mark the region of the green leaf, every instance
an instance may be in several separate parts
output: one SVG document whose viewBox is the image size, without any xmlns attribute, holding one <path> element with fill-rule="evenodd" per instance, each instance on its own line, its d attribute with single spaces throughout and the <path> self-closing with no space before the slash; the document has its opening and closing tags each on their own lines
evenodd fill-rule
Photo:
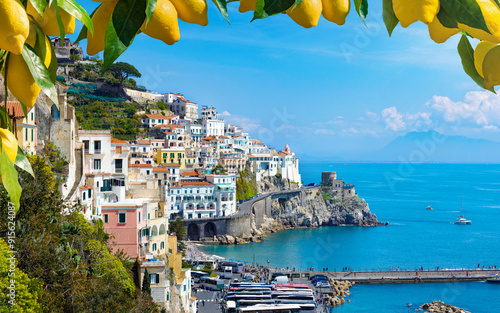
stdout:
<svg viewBox="0 0 500 313">
<path fill-rule="evenodd" d="M 102 72 L 105 72 L 113 63 L 127 48 L 118 37 L 115 29 L 113 25 L 113 18 L 112 16 L 106 31 L 105 43 L 104 59 Z"/>
<path fill-rule="evenodd" d="M 113 25 L 116 33 L 121 42 L 127 47 L 129 47 L 135 37 L 146 19 L 146 2 L 143 0 L 119 0 L 115 7 L 112 17 Z"/>
<path fill-rule="evenodd" d="M 459 23 L 464 24 L 470 27 L 483 30 L 488 33 L 491 34 L 491 33 L 487 26 L 483 15 L 481 9 L 476 0 L 441 0 L 440 2 L 442 7 L 452 16 L 454 16 Z"/>
<path fill-rule="evenodd" d="M 47 0 L 29 0 L 33 6 L 39 14 L 41 17 L 47 6 L 49 1 Z"/>
<path fill-rule="evenodd" d="M 148 24 L 150 19 L 154 12 L 156 7 L 157 0 L 147 0 L 146 11 L 146 25 Z"/>
<path fill-rule="evenodd" d="M 90 30 L 91 34 L 95 33 L 94 32 L 93 24 L 91 18 L 83 7 L 82 7 L 74 0 L 57 0 L 59 7 L 63 9 L 68 13 L 74 17 L 82 22 L 88 30 Z"/>
<path fill-rule="evenodd" d="M 225 0 L 212 0 L 220 12 L 221 14 L 229 24 L 231 24 L 228 17 L 227 8 L 227 1 Z"/>
<path fill-rule="evenodd" d="M 383 19 L 386 26 L 386 28 L 389 34 L 389 36 L 391 36 L 393 31 L 397 25 L 398 25 L 399 21 L 394 12 L 392 0 L 383 0 Z"/>
<path fill-rule="evenodd" d="M 295 4 L 296 0 L 258 0 L 256 5 L 256 9 L 252 21 L 256 19 L 261 19 L 266 18 L 273 15 L 281 13 L 285 11 L 293 5 Z"/>
<path fill-rule="evenodd" d="M 437 17 L 439 21 L 444 27 L 449 28 L 458 28 L 458 24 L 456 18 L 449 13 L 444 7 L 441 7 L 439 13 L 438 11 Z"/>
<path fill-rule="evenodd" d="M 86 26 L 84 24 L 75 42 L 79 42 L 84 39 L 87 39 L 87 34 L 88 30 Z M 91 19 L 97 10 L 102 4 L 101 4 L 91 13 L 90 17 Z"/>
<path fill-rule="evenodd" d="M 10 197 L 10 201 L 15 205 L 15 212 L 17 213 L 20 207 L 20 200 L 22 189 L 19 183 L 18 179 L 18 175 L 14 165 L 8 157 L 6 152 L 2 146 L 2 152 L 0 156 L 0 171 L 3 185 L 7 191 Z"/>
<path fill-rule="evenodd" d="M 62 21 L 59 9 L 58 2 L 59 0 L 57 1 L 52 1 L 51 3 L 54 7 L 56 13 L 56 17 L 60 34 L 61 43 L 62 47 L 64 47 L 65 29 L 64 25 Z"/>
<path fill-rule="evenodd" d="M 356 11 L 361 19 L 365 24 L 366 26 L 366 22 L 365 21 L 368 14 L 368 1 L 366 0 L 354 0 L 355 6 Z"/>
<path fill-rule="evenodd" d="M 14 164 L 18 167 L 27 172 L 33 177 L 35 177 L 34 174 L 33 170 L 29 161 L 23 151 L 19 146 L 18 148 L 18 152 Z"/>
<path fill-rule="evenodd" d="M 53 102 L 57 106 L 59 106 L 58 101 L 58 96 L 53 82 L 49 71 L 45 65 L 43 61 L 35 52 L 29 45 L 25 45 L 23 50 L 22 55 L 35 81 L 41 89 Z"/>
<path fill-rule="evenodd" d="M 464 70 L 481 88 L 484 88 L 484 78 L 480 76 L 475 67 L 474 62 L 474 51 L 466 35 L 462 35 L 459 43 L 457 49 L 461 59 Z M 493 88 L 489 89 L 489 91 L 495 92 Z"/>
<path fill-rule="evenodd" d="M 43 60 L 46 58 L 47 48 L 45 40 L 46 37 L 43 31 L 39 26 L 37 22 L 35 26 L 36 32 L 36 37 L 37 37 L 35 45 L 33 48 L 37 55 Z"/>
</svg>

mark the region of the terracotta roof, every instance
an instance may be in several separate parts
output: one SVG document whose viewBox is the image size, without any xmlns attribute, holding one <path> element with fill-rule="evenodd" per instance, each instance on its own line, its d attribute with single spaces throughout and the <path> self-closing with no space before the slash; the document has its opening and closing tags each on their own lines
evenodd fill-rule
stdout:
<svg viewBox="0 0 500 313">
<path fill-rule="evenodd" d="M 271 153 L 274 155 L 279 155 L 277 151 L 276 153 L 276 150 L 271 150 Z"/>
<path fill-rule="evenodd" d="M 153 167 L 153 172 L 168 172 L 169 169 L 168 168 L 160 167 Z"/>
<path fill-rule="evenodd" d="M 221 136 L 218 138 L 229 139 L 231 138 L 225 136 Z"/>
<path fill-rule="evenodd" d="M 148 145 L 150 144 L 150 140 L 139 140 L 136 142 L 140 145 Z"/>
<path fill-rule="evenodd" d="M 137 168 L 144 167 L 150 167 L 148 168 L 154 167 L 150 164 L 129 164 L 129 167 L 139 167 Z"/>
<path fill-rule="evenodd" d="M 18 101 L 7 101 L 7 111 L 9 115 L 10 116 L 14 115 L 14 118 L 24 118 L 24 114 L 21 103 Z M 1 102 L 0 106 L 5 107 L 4 102 Z M 27 112 L 28 111 L 31 109 L 27 108 Z"/>
<path fill-rule="evenodd" d="M 170 128 L 184 128 L 184 126 L 176 124 L 171 124 L 166 127 Z"/>
<path fill-rule="evenodd" d="M 217 138 L 213 136 L 208 136 L 210 137 L 204 137 L 203 140 L 206 141 L 210 141 L 217 140 Z"/>
<path fill-rule="evenodd" d="M 254 142 L 252 143 L 263 144 L 262 142 L 257 139 L 250 139 L 250 141 Z"/>
<path fill-rule="evenodd" d="M 249 154 L 246 156 L 249 158 L 255 158 L 256 156 Z"/>
<path fill-rule="evenodd" d="M 179 167 L 179 165 L 175 163 L 162 163 L 161 166 L 164 167 Z"/>
<path fill-rule="evenodd" d="M 167 119 L 167 117 L 163 115 L 153 114 L 147 114 L 144 116 L 150 119 Z"/>
<path fill-rule="evenodd" d="M 166 124 L 162 124 L 160 125 L 154 126 L 151 128 L 164 128 L 169 126 L 171 126 Z"/>
<path fill-rule="evenodd" d="M 172 135 L 176 135 L 176 133 L 170 132 L 164 132 L 165 134 Z"/>
<path fill-rule="evenodd" d="M 210 183 L 205 181 L 201 181 L 203 182 L 180 182 L 181 186 L 212 186 L 214 185 Z"/>
<path fill-rule="evenodd" d="M 279 152 L 281 154 L 286 155 L 290 155 L 293 153 L 289 152 L 283 150 Z"/>
<path fill-rule="evenodd" d="M 168 119 L 172 119 L 180 117 L 177 115 L 172 116 L 166 117 Z"/>
<path fill-rule="evenodd" d="M 85 185 L 79 188 L 82 190 L 92 189 L 92 187 L 87 185 Z"/>
<path fill-rule="evenodd" d="M 111 143 L 114 144 L 128 144 L 128 142 L 114 138 L 111 138 Z"/>
<path fill-rule="evenodd" d="M 196 172 L 183 172 L 182 175 L 185 176 L 198 176 L 198 173 Z"/>
</svg>

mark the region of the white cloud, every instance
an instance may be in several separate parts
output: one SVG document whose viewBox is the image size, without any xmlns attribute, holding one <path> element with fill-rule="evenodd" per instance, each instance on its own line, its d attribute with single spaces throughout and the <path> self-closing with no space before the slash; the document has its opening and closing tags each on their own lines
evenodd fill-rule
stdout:
<svg viewBox="0 0 500 313">
<path fill-rule="evenodd" d="M 222 113 L 225 116 L 224 119 L 229 124 L 238 126 L 244 129 L 245 132 L 250 132 L 255 131 L 261 128 L 262 128 L 261 121 L 258 119 L 251 119 L 247 117 L 240 115 L 236 115 L 230 114 L 226 111 Z M 227 112 L 230 115 L 225 115 L 225 113 Z"/>
<path fill-rule="evenodd" d="M 471 91 L 466 94 L 463 101 L 454 102 L 449 97 L 434 96 L 428 104 L 428 106 L 447 122 L 449 122 L 461 125 L 462 124 L 489 125 L 500 125 L 500 96 L 487 91 Z"/>
<path fill-rule="evenodd" d="M 386 125 L 386 128 L 397 132 L 403 130 L 407 127 L 406 126 L 405 122 L 403 121 L 403 117 L 397 110 L 395 106 L 384 109 L 381 113 Z"/>
<path fill-rule="evenodd" d="M 224 116 L 231 116 L 231 115 L 227 110 L 223 112 L 219 115 Z"/>
<path fill-rule="evenodd" d="M 328 129 L 316 129 L 314 132 L 314 134 L 325 135 L 334 135 L 335 133 L 335 131 Z"/>
</svg>

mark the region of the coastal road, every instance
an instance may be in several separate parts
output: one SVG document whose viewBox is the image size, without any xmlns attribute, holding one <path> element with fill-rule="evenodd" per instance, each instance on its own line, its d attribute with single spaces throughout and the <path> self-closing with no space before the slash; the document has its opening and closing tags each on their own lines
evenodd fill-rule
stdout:
<svg viewBox="0 0 500 313">
<path fill-rule="evenodd" d="M 214 313 L 221 312 L 221 309 L 219 308 L 219 304 L 216 302 L 217 292 L 201 290 L 197 292 L 194 296 L 197 298 L 198 308 L 197 312 L 202 313 Z M 204 301 L 204 306 L 203 304 Z"/>
<path fill-rule="evenodd" d="M 263 194 L 261 194 L 254 198 L 243 202 L 239 205 L 239 209 L 236 213 L 232 215 L 236 217 L 241 216 L 250 215 L 252 206 L 254 203 L 263 199 L 270 196 L 280 194 L 307 190 L 317 188 L 320 186 L 308 186 L 306 187 L 302 187 L 297 189 L 280 191 Z"/>
</svg>

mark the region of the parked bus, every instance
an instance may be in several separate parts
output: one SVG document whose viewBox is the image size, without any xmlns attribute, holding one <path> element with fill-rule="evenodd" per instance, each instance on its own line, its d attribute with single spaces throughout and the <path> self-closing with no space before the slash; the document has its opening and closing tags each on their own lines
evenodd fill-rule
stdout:
<svg viewBox="0 0 500 313">
<path fill-rule="evenodd" d="M 301 309 L 302 308 L 298 305 L 279 305 L 260 304 L 252 306 L 239 308 L 237 310 L 238 313 L 259 313 L 263 312 L 268 313 L 299 313 Z"/>
<path fill-rule="evenodd" d="M 235 273 L 240 273 L 244 270 L 243 269 L 244 266 L 242 262 L 238 262 L 226 261 L 221 263 L 221 268 L 228 266 L 232 267 L 232 271 Z"/>
<path fill-rule="evenodd" d="M 192 277 L 194 282 L 197 283 L 199 283 L 201 278 L 204 277 L 209 277 L 210 274 L 206 272 L 196 271 L 191 271 L 191 277 Z"/>
<path fill-rule="evenodd" d="M 200 280 L 200 287 L 204 289 L 216 291 L 222 290 L 224 287 L 224 281 L 219 279 L 207 277 L 202 277 Z"/>
<path fill-rule="evenodd" d="M 223 277 L 221 278 L 227 279 L 231 279 L 232 277 L 233 268 L 229 266 L 225 266 L 224 268 L 223 266 Z"/>
</svg>

